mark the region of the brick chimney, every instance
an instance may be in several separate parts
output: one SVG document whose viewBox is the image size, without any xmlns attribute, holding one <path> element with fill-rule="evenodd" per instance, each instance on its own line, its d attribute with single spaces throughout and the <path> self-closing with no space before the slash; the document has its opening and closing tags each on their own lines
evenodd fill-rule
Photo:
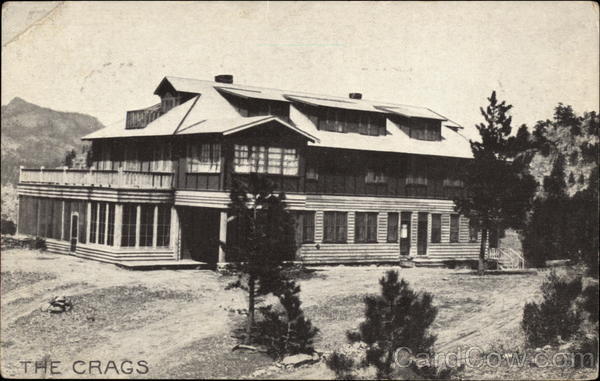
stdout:
<svg viewBox="0 0 600 381">
<path fill-rule="evenodd" d="M 217 75 L 214 77 L 214 81 L 220 83 L 232 84 L 233 82 L 233 75 L 227 74 L 219 74 L 221 75 Z"/>
<path fill-rule="evenodd" d="M 362 93 L 350 93 L 349 96 L 350 99 L 355 99 L 359 100 L 362 99 Z"/>
</svg>

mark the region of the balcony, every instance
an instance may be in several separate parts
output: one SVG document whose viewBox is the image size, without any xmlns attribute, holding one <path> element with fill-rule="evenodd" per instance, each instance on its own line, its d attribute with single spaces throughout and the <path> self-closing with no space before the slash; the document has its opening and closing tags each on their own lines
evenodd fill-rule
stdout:
<svg viewBox="0 0 600 381">
<path fill-rule="evenodd" d="M 148 108 L 139 110 L 127 111 L 126 118 L 126 129 L 140 129 L 146 127 L 150 123 L 156 119 L 161 116 L 161 103 L 155 105 Z"/>
<path fill-rule="evenodd" d="M 168 190 L 173 189 L 173 174 L 169 172 L 149 172 L 127 171 L 122 170 L 114 171 L 87 169 L 44 169 L 43 167 L 39 169 L 20 169 L 19 183 L 26 184 L 48 184 L 74 186 L 115 188 L 126 189 L 145 189 Z"/>
</svg>

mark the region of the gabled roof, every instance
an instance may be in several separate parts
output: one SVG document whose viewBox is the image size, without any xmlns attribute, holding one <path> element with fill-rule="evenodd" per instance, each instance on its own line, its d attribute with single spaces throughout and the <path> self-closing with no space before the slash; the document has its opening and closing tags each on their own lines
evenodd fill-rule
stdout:
<svg viewBox="0 0 600 381">
<path fill-rule="evenodd" d="M 308 140 L 312 142 L 318 142 L 318 139 L 314 136 L 274 116 L 257 116 L 253 117 L 243 117 L 223 119 L 209 119 L 200 121 L 189 126 L 178 130 L 176 135 L 198 134 L 205 133 L 217 133 L 222 134 L 225 136 L 237 133 L 257 126 L 266 124 L 270 122 L 274 122 L 283 126 L 303 136 Z"/>
<path fill-rule="evenodd" d="M 125 129 L 125 121 L 118 125 L 113 125 L 87 135 L 82 139 L 89 140 L 106 138 L 203 134 L 215 133 L 227 135 L 268 123 L 275 123 L 282 128 L 290 129 L 306 138 L 311 146 L 359 150 L 416 154 L 451 157 L 472 158 L 472 154 L 468 140 L 458 132 L 461 126 L 455 122 L 425 107 L 412 106 L 392 103 L 327 96 L 300 92 L 255 87 L 236 84 L 227 84 L 210 81 L 173 77 L 165 77 L 159 86 L 169 86 L 180 92 L 198 94 L 184 103 L 175 107 L 142 129 Z M 318 107 L 332 107 L 394 115 L 400 115 L 411 118 L 425 118 L 438 120 L 443 124 L 441 141 L 427 141 L 412 139 L 389 118 L 386 119 L 386 136 L 369 136 L 352 133 L 342 133 L 319 130 L 315 122 L 296 107 L 300 104 L 308 104 Z M 290 102 L 290 121 L 288 122 L 271 115 L 250 117 L 243 117 L 222 94 L 226 94 L 251 99 L 257 99 Z"/>
<path fill-rule="evenodd" d="M 137 129 L 124 129 L 124 123 L 96 131 L 83 137 L 82 140 L 91 140 L 105 138 L 150 136 L 164 136 L 200 134 L 221 134 L 225 136 L 229 135 L 272 122 L 274 122 L 304 137 L 311 142 L 318 142 L 316 137 L 274 116 L 236 117 L 232 118 L 206 119 L 196 120 L 193 115 L 193 111 L 198 103 L 200 96 L 196 97 L 174 108 L 150 123 L 145 128 Z"/>
</svg>

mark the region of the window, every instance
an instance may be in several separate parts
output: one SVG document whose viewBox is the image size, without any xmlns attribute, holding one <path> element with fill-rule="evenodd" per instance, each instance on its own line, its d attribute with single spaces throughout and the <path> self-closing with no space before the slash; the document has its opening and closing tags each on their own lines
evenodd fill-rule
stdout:
<svg viewBox="0 0 600 381">
<path fill-rule="evenodd" d="M 386 176 L 382 170 L 378 170 L 368 169 L 365 178 L 365 182 L 368 183 L 380 184 L 388 182 L 387 181 Z"/>
<path fill-rule="evenodd" d="M 441 214 L 432 214 L 431 240 L 432 243 L 440 243 L 441 241 Z"/>
<path fill-rule="evenodd" d="M 90 237 L 89 242 L 92 243 L 96 243 L 97 233 L 98 206 L 98 202 L 92 202 L 91 205 L 90 226 Z"/>
<path fill-rule="evenodd" d="M 330 243 L 346 243 L 347 239 L 347 212 L 324 212 L 324 233 L 323 242 Z"/>
<path fill-rule="evenodd" d="M 294 176 L 298 175 L 299 161 L 296 149 L 290 148 L 286 148 L 258 146 L 235 145 L 234 150 L 234 170 L 238 173 L 258 173 L 281 174 L 289 176 Z"/>
<path fill-rule="evenodd" d="M 283 174 L 285 175 L 294 176 L 298 175 L 299 161 L 296 149 L 289 148 L 284 149 L 283 164 Z"/>
<path fill-rule="evenodd" d="M 190 143 L 187 147 L 188 166 L 187 171 L 189 173 L 220 173 L 221 153 L 221 145 L 217 143 L 203 143 L 205 144 Z"/>
<path fill-rule="evenodd" d="M 319 119 L 318 128 L 325 131 L 358 133 L 366 135 L 377 136 L 386 134 L 386 117 L 377 113 L 370 112 L 364 112 L 334 108 L 326 108 Z"/>
<path fill-rule="evenodd" d="M 171 147 L 168 145 L 159 145 L 152 151 L 152 171 L 157 172 L 172 172 L 171 151 Z"/>
<path fill-rule="evenodd" d="M 129 145 L 124 148 L 124 152 L 125 170 L 132 171 L 141 171 L 141 163 L 138 158 L 138 153 L 137 146 L 133 145 Z"/>
<path fill-rule="evenodd" d="M 154 205 L 142 205 L 140 213 L 140 233 L 139 246 L 146 247 L 153 245 L 153 233 L 154 211 Z"/>
<path fill-rule="evenodd" d="M 478 236 L 479 230 L 475 219 L 469 219 L 469 242 L 477 242 L 478 240 Z"/>
<path fill-rule="evenodd" d="M 410 137 L 414 139 L 422 140 L 433 141 L 441 140 L 441 125 L 440 121 L 435 120 L 423 119 L 413 119 L 412 124 L 410 130 Z"/>
<path fill-rule="evenodd" d="M 373 243 L 377 242 L 377 213 L 371 213 L 355 212 L 355 242 L 360 243 Z"/>
<path fill-rule="evenodd" d="M 166 113 L 167 112 L 171 109 L 179 104 L 179 98 L 174 96 L 170 93 L 166 93 L 161 99 L 161 109 L 162 113 Z"/>
<path fill-rule="evenodd" d="M 115 219 L 115 205 L 113 204 L 109 204 L 108 211 L 108 227 L 107 231 L 106 244 L 110 246 L 114 245 L 114 233 L 115 225 L 114 227 Z"/>
<path fill-rule="evenodd" d="M 282 174 L 282 148 L 272 147 L 268 147 L 268 168 L 267 172 L 270 174 Z"/>
<path fill-rule="evenodd" d="M 112 170 L 111 153 L 111 146 L 107 145 L 102 145 L 104 146 L 99 146 L 98 161 L 96 165 L 98 170 Z"/>
<path fill-rule="evenodd" d="M 309 180 L 318 180 L 318 172 L 315 166 L 307 166 L 306 171 L 306 179 Z"/>
<path fill-rule="evenodd" d="M 427 173 L 427 164 L 424 160 L 419 158 L 411 157 L 409 164 L 410 166 L 409 173 L 406 179 L 406 184 L 409 185 L 427 186 L 428 182 Z"/>
<path fill-rule="evenodd" d="M 98 214 L 98 244 L 104 244 L 105 242 L 105 238 L 106 216 L 106 203 L 99 203 L 98 206 L 99 209 Z"/>
<path fill-rule="evenodd" d="M 450 241 L 451 243 L 455 243 L 459 242 L 459 226 L 460 216 L 457 214 L 453 214 L 451 215 L 450 216 Z"/>
<path fill-rule="evenodd" d="M 315 212 L 311 211 L 302 211 L 295 214 L 296 220 L 296 243 L 299 244 L 306 243 L 310 243 L 314 242 L 314 230 Z"/>
<path fill-rule="evenodd" d="M 170 233 L 171 215 L 171 211 L 170 207 L 166 206 L 159 206 L 158 209 L 157 234 L 157 247 L 168 247 L 170 243 Z"/>
<path fill-rule="evenodd" d="M 390 212 L 392 213 L 388 213 L 387 236 L 387 242 L 393 243 L 398 242 L 398 227 L 399 215 L 398 213 Z"/>
<path fill-rule="evenodd" d="M 137 206 L 134 204 L 123 204 L 122 229 L 122 235 L 121 246 L 126 247 L 131 247 L 135 246 L 136 236 L 136 228 Z"/>
</svg>

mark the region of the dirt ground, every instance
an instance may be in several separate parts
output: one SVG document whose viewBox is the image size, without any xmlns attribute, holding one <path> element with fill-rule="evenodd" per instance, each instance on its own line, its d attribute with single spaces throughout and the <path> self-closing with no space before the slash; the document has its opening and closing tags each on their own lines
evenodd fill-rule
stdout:
<svg viewBox="0 0 600 381">
<path fill-rule="evenodd" d="M 271 359 L 263 355 L 230 350 L 236 342 L 231 336 L 231 329 L 243 319 L 234 311 L 245 307 L 245 296 L 238 290 L 224 290 L 232 278 L 207 270 L 173 270 L 131 271 L 109 264 L 35 251 L 15 249 L 1 252 L 2 284 L 1 297 L 1 370 L 4 377 L 14 377 L 179 378 L 242 378 L 256 376 L 272 378 L 333 378 L 332 374 L 322 363 L 289 371 L 276 369 Z M 479 277 L 466 270 L 396 268 L 415 290 L 432 292 L 439 312 L 432 329 L 437 336 L 436 351 L 450 351 L 475 346 L 485 349 L 501 346 L 512 347 L 522 341 L 519 325 L 524 303 L 536 297 L 545 275 L 494 275 Z M 378 279 L 392 266 L 336 266 L 315 268 L 310 277 L 300 280 L 304 312 L 321 331 L 317 344 L 319 351 L 331 351 L 346 345 L 345 332 L 358 326 L 363 316 L 363 296 L 379 291 Z M 74 307 L 71 313 L 50 314 L 39 311 L 41 304 L 57 294 L 72 299 Z M 54 375 L 29 365 L 26 373 L 22 361 L 57 361 Z M 475 378 L 492 378 L 500 376 L 494 372 L 464 373 Z"/>
</svg>

